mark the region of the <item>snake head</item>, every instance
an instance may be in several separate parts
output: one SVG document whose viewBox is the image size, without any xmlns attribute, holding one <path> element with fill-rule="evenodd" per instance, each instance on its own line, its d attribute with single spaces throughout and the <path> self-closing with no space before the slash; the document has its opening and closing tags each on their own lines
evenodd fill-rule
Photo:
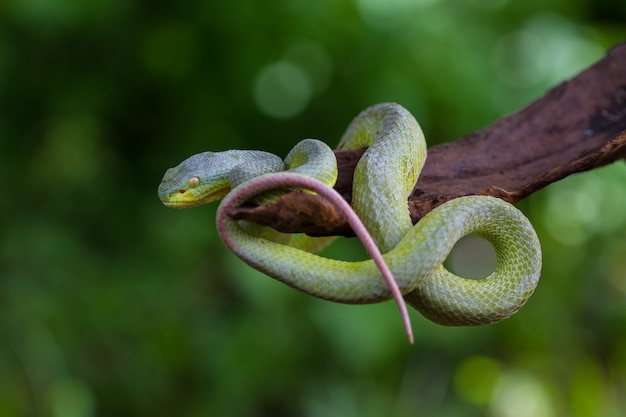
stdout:
<svg viewBox="0 0 626 417">
<path fill-rule="evenodd" d="M 232 164 L 225 163 L 224 152 L 205 152 L 191 156 L 175 167 L 167 170 L 158 188 L 158 195 L 163 204 L 172 208 L 188 208 L 197 206 L 222 199 L 231 189 L 228 178 L 229 173 L 232 169 Z"/>
<path fill-rule="evenodd" d="M 266 173 L 284 170 L 284 164 L 280 158 L 270 153 L 259 151 L 237 150 L 229 150 L 220 152 L 204 152 L 191 156 L 175 167 L 167 170 L 158 188 L 158 195 L 163 204 L 172 208 L 189 208 L 215 201 L 220 200 L 228 194 L 232 188 L 252 178 Z"/>
</svg>

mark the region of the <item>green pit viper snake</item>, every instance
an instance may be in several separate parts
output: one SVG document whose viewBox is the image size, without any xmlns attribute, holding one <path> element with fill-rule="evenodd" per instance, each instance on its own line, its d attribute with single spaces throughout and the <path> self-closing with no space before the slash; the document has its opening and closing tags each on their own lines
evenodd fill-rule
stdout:
<svg viewBox="0 0 626 417">
<path fill-rule="evenodd" d="M 409 112 L 398 104 L 384 103 L 367 108 L 353 120 L 340 140 L 339 149 L 367 149 L 358 163 L 354 174 L 352 208 L 332 188 L 337 176 L 336 160 L 332 151 L 325 143 L 312 139 L 305 139 L 295 146 L 284 161 L 268 152 L 236 150 L 200 153 L 167 170 L 158 189 L 159 199 L 170 208 L 187 208 L 223 199 L 217 211 L 217 230 L 225 245 L 250 266 L 303 292 L 324 299 L 344 303 L 360 304 L 381 302 L 394 298 L 400 309 L 409 341 L 414 342 L 405 301 L 435 323 L 453 326 L 483 325 L 501 321 L 519 310 L 535 290 L 541 271 L 541 250 L 537 235 L 527 218 L 511 204 L 490 196 L 467 196 L 454 199 L 438 206 L 413 226 L 407 203 L 426 158 L 426 143 L 419 124 Z M 249 201 L 261 205 L 295 189 L 315 193 L 335 204 L 343 213 L 373 259 L 351 262 L 324 258 L 313 253 L 328 243 L 328 239 L 317 240 L 301 235 L 284 235 L 253 223 L 233 220 L 227 214 L 231 209 Z M 443 263 L 458 240 L 467 235 L 478 235 L 490 242 L 495 249 L 497 262 L 494 272 L 486 278 L 478 280 L 462 278 L 445 269 Z"/>
</svg>

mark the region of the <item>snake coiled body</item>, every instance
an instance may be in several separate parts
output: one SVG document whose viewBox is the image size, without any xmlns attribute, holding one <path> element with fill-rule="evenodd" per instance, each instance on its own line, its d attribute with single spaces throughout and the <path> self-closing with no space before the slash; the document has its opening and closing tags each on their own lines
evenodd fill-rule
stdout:
<svg viewBox="0 0 626 417">
<path fill-rule="evenodd" d="M 421 129 L 411 114 L 398 104 L 385 103 L 368 108 L 355 118 L 340 141 L 339 147 L 343 149 L 367 148 L 356 168 L 354 177 L 352 207 L 384 255 L 381 262 L 376 251 L 370 251 L 375 260 L 349 262 L 324 258 L 300 248 L 281 243 L 281 239 L 247 223 L 234 221 L 227 214 L 229 209 L 252 199 L 259 204 L 277 196 L 270 190 L 308 189 L 312 181 L 318 189 L 332 186 L 336 177 L 336 163 L 330 149 L 319 141 L 305 140 L 286 158 L 284 167 L 278 157 L 260 151 L 233 151 L 195 155 L 167 172 L 159 188 L 160 199 L 168 206 L 187 207 L 222 198 L 217 217 L 218 232 L 229 249 L 251 266 L 303 292 L 325 299 L 345 303 L 377 303 L 394 297 L 401 304 L 393 290 L 397 287 L 407 302 L 431 320 L 444 325 L 483 325 L 503 320 L 519 310 L 536 288 L 541 268 L 541 252 L 537 235 L 527 218 L 512 205 L 496 198 L 485 196 L 470 196 L 454 199 L 434 209 L 414 226 L 411 221 L 407 201 L 426 158 L 426 146 Z M 459 277 L 446 270 L 443 263 L 457 241 L 467 235 L 477 235 L 491 242 L 497 255 L 497 264 L 494 272 L 484 279 L 476 280 Z M 383 279 L 385 264 L 389 267 L 394 280 Z"/>
</svg>

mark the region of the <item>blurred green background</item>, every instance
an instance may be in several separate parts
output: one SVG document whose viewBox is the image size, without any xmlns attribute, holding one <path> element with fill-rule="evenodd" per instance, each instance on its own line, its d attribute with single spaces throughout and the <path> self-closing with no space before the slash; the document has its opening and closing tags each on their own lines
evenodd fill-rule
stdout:
<svg viewBox="0 0 626 417">
<path fill-rule="evenodd" d="M 421 123 L 430 145 L 454 140 L 520 108 L 601 57 L 609 47 L 626 39 L 626 2 L 619 0 L 360 0 L 274 1 L 4 0 L 0 8 L 0 416 L 86 417 L 91 416 L 500 416 L 504 417 L 623 416 L 626 411 L 626 171 L 623 162 L 551 185 L 519 205 L 537 228 L 544 251 L 544 274 L 535 295 L 515 317 L 485 328 L 444 328 L 431 323 L 412 311 L 416 345 L 407 344 L 395 305 L 345 306 L 307 297 L 250 269 L 223 248 L 214 228 L 215 205 L 184 211 L 167 210 L 157 199 L 156 188 L 165 170 L 195 152 L 233 148 L 265 149 L 284 156 L 299 139 L 314 136 L 334 145 L 351 119 L 366 106 L 393 100 L 410 109 Z M 360 255 L 358 241 L 341 241 L 329 255 L 348 258 Z"/>
</svg>

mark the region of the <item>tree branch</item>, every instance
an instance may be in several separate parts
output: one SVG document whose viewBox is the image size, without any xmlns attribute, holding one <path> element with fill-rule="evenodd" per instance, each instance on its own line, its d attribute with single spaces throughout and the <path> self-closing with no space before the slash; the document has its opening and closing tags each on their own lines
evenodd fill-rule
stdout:
<svg viewBox="0 0 626 417">
<path fill-rule="evenodd" d="M 490 195 L 514 203 L 542 188 L 571 174 L 596 168 L 626 157 L 626 42 L 610 50 L 606 57 L 585 70 L 574 78 L 555 87 L 543 97 L 518 112 L 502 118 L 483 130 L 469 135 L 455 142 L 429 147 L 427 161 L 408 203 L 410 212 L 414 223 L 437 206 L 451 199 L 466 195 Z M 302 192 L 293 192 L 272 203 L 261 206 L 241 206 L 230 213 L 232 218 L 249 220 L 272 227 L 283 232 L 304 232 L 314 235 L 353 235 L 344 219 L 331 204 L 321 198 Z M 335 188 L 349 201 L 351 197 L 352 175 L 357 162 L 364 151 L 335 151 L 338 162 L 339 177 Z"/>
</svg>

